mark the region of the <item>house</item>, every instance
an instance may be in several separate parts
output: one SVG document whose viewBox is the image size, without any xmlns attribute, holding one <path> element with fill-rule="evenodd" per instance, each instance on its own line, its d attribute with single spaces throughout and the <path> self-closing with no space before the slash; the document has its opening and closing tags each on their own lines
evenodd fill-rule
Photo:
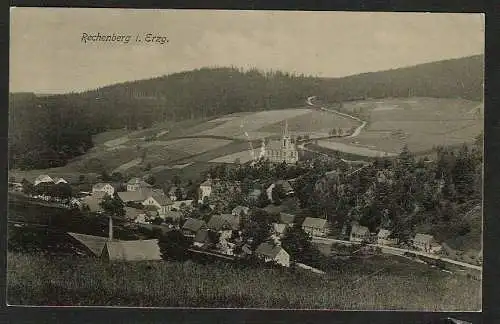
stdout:
<svg viewBox="0 0 500 324">
<path fill-rule="evenodd" d="M 210 243 L 208 232 L 206 229 L 200 229 L 196 234 L 194 238 L 193 245 L 200 248 L 205 246 L 205 245 Z"/>
<path fill-rule="evenodd" d="M 326 237 L 328 233 L 328 227 L 327 220 L 318 218 L 306 217 L 303 223 L 302 224 L 302 228 L 304 231 L 312 236 L 315 236 Z"/>
<path fill-rule="evenodd" d="M 250 208 L 245 206 L 238 206 L 234 208 L 231 213 L 234 216 L 238 216 L 242 215 L 242 212 L 244 215 L 248 215 L 250 211 Z"/>
<path fill-rule="evenodd" d="M 279 223 L 273 223 L 272 225 L 273 233 L 279 238 L 283 237 L 288 226 L 287 224 Z"/>
<path fill-rule="evenodd" d="M 221 237 L 229 237 L 232 235 L 232 231 L 236 231 L 240 229 L 240 216 L 234 216 L 231 214 L 220 214 L 212 216 L 210 220 L 207 225 L 208 229 L 221 233 Z"/>
<path fill-rule="evenodd" d="M 157 239 L 152 239 L 150 240 L 117 241 L 107 241 L 102 253 L 102 257 L 112 261 L 155 261 L 162 260 L 162 257 L 159 245 Z"/>
<path fill-rule="evenodd" d="M 139 213 L 134 221 L 135 223 L 140 224 L 148 224 L 150 220 L 151 217 L 150 216 L 147 212 L 141 211 L 143 212 Z"/>
<path fill-rule="evenodd" d="M 99 193 L 103 193 L 107 194 L 112 197 L 114 195 L 115 191 L 115 189 L 111 184 L 107 183 L 98 183 L 92 186 L 92 194 L 95 195 L 102 195 Z"/>
<path fill-rule="evenodd" d="M 270 243 L 261 243 L 255 251 L 256 256 L 262 259 L 266 262 L 274 262 L 282 266 L 286 267 L 290 267 L 290 257 L 288 253 L 280 246 L 274 245 Z"/>
<path fill-rule="evenodd" d="M 109 239 L 108 237 L 104 237 L 84 234 L 68 232 L 68 235 L 83 245 L 95 256 L 101 256 L 101 255 L 106 243 Z"/>
<path fill-rule="evenodd" d="M 50 176 L 46 175 L 41 175 L 37 177 L 34 182 L 34 186 L 36 186 L 42 183 L 54 183 L 54 181 Z"/>
<path fill-rule="evenodd" d="M 352 227 L 350 235 L 350 241 L 355 242 L 369 242 L 371 237 L 369 229 L 367 227 L 354 224 Z"/>
<path fill-rule="evenodd" d="M 118 197 L 122 200 L 123 203 L 141 203 L 147 199 L 152 193 L 152 190 L 148 189 L 145 189 L 141 190 L 133 191 L 119 192 L 117 193 Z"/>
<path fill-rule="evenodd" d="M 378 233 L 377 234 L 377 244 L 382 245 L 392 245 L 397 244 L 397 239 L 395 238 L 390 238 L 391 232 L 391 231 L 384 229 L 380 229 Z"/>
<path fill-rule="evenodd" d="M 185 236 L 189 236 L 194 237 L 198 231 L 203 230 L 201 229 L 206 229 L 207 227 L 206 223 L 202 220 L 192 218 L 188 218 L 182 227 L 182 231 Z"/>
<path fill-rule="evenodd" d="M 199 201 L 202 203 L 205 197 L 209 198 L 211 196 L 212 190 L 212 180 L 209 178 L 199 185 Z"/>
<path fill-rule="evenodd" d="M 152 186 L 141 179 L 136 177 L 137 178 L 133 178 L 127 182 L 127 191 L 138 191 L 142 189 L 148 189 L 152 187 Z"/>
<path fill-rule="evenodd" d="M 160 217 L 164 218 L 164 216 L 163 215 L 172 210 L 172 202 L 169 197 L 163 194 L 153 193 L 152 194 L 148 196 L 149 197 L 145 199 L 142 204 L 145 206 L 151 206 L 155 207 L 158 211 Z"/>
<path fill-rule="evenodd" d="M 425 252 L 432 253 L 439 251 L 442 247 L 437 243 L 432 235 L 417 233 L 413 239 L 412 240 L 412 245 L 417 249 Z"/>
<path fill-rule="evenodd" d="M 267 198 L 268 196 L 269 201 L 273 201 L 272 193 L 274 188 L 277 186 L 281 186 L 286 196 L 289 196 L 294 194 L 294 190 L 290 183 L 288 181 L 284 180 L 278 180 L 270 185 L 266 190 Z"/>
</svg>

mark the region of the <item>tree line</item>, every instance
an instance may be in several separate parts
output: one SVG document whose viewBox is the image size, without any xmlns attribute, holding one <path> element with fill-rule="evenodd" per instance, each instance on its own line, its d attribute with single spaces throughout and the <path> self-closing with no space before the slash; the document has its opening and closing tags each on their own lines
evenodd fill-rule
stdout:
<svg viewBox="0 0 500 324">
<path fill-rule="evenodd" d="M 330 103 L 369 98 L 421 96 L 454 98 L 460 97 L 472 100 L 482 100 L 483 56 L 474 56 L 468 58 L 425 64 L 413 67 L 340 78 L 321 78 L 276 71 L 243 70 L 236 68 L 205 68 L 149 79 L 117 84 L 83 92 L 40 97 L 29 93 L 11 94 L 9 98 L 9 160 L 11 167 L 26 169 L 48 168 L 64 165 L 71 158 L 83 154 L 93 146 L 92 135 L 108 130 L 126 128 L 131 130 L 150 127 L 156 122 L 206 118 L 244 111 L 259 111 L 303 106 L 306 97 L 313 95 Z"/>
</svg>

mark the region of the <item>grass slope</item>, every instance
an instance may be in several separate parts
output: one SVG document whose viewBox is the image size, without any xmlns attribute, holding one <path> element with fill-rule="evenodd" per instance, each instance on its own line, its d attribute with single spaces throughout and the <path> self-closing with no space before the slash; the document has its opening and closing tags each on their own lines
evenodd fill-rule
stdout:
<svg viewBox="0 0 500 324">
<path fill-rule="evenodd" d="M 385 271 L 381 271 L 381 259 L 365 260 L 356 265 L 342 266 L 330 274 L 323 276 L 301 271 L 295 273 L 282 269 L 241 268 L 234 265 L 217 263 L 207 264 L 189 262 L 127 263 L 107 263 L 97 259 L 65 257 L 51 258 L 9 252 L 8 257 L 8 304 L 49 305 L 102 305 L 125 306 L 194 307 L 306 308 L 323 309 L 395 309 L 436 311 L 441 310 L 479 310 L 481 306 L 480 298 L 480 283 L 461 277 L 455 277 L 421 266 L 408 267 L 405 260 L 391 264 Z M 379 272 L 369 278 L 365 277 L 375 269 Z"/>
</svg>

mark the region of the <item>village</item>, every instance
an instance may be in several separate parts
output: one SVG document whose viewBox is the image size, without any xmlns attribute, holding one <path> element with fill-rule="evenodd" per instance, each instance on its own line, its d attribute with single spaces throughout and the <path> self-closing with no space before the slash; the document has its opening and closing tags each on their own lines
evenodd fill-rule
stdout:
<svg viewBox="0 0 500 324">
<path fill-rule="evenodd" d="M 250 183 L 217 178 L 207 174 L 202 182 L 197 185 L 192 183 L 184 184 L 178 177 L 168 187 L 153 183 L 146 178 L 134 177 L 120 181 L 102 181 L 92 184 L 91 190 L 74 193 L 74 186 L 64 179 L 41 174 L 32 183 L 24 178 L 21 182 L 11 181 L 8 186 L 12 192 L 30 197 L 33 201 L 49 203 L 57 207 L 80 211 L 109 218 L 109 236 L 105 237 L 79 233 L 67 233 L 77 242 L 89 249 L 93 255 L 119 261 L 162 260 L 158 239 L 128 241 L 116 239 L 113 234 L 113 219 L 122 219 L 133 229 L 145 228 L 151 230 L 182 233 L 191 253 L 201 253 L 224 259 L 239 260 L 251 257 L 282 267 L 297 265 L 322 274 L 322 271 L 300 262 L 303 251 L 288 251 L 281 241 L 304 234 L 313 244 L 361 245 L 355 252 L 372 253 L 379 252 L 415 258 L 417 254 L 428 258 L 439 259 L 443 246 L 431 235 L 417 232 L 408 242 L 399 242 L 389 229 L 380 227 L 374 232 L 354 221 L 337 228 L 340 224 L 332 224 L 326 219 L 302 214 L 298 215 L 280 207 L 296 200 L 296 178 L 255 179 Z M 260 162 L 255 161 L 247 167 L 255 167 L 254 163 L 270 163 L 276 170 L 299 163 L 296 143 L 292 141 L 285 128 L 282 140 L 273 144 L 274 149 L 262 153 Z M 314 186 L 324 185 L 324 180 L 339 176 L 340 170 L 327 170 Z M 391 175 L 389 171 L 377 171 L 377 182 L 387 182 Z M 366 167 L 365 165 L 351 172 L 356 172 Z M 305 163 L 303 169 L 313 166 Z M 461 265 L 458 261 L 448 260 L 453 263 Z"/>
</svg>

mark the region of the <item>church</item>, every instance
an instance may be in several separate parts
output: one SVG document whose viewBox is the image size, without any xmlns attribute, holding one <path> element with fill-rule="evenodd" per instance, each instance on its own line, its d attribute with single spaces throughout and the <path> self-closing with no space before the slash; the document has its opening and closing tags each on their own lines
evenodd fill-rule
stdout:
<svg viewBox="0 0 500 324">
<path fill-rule="evenodd" d="M 269 160 L 274 163 L 281 163 L 284 161 L 288 164 L 295 164 L 298 160 L 298 151 L 296 145 L 292 140 L 288 132 L 288 124 L 289 123 L 285 122 L 284 132 L 281 140 L 270 140 L 267 144 L 263 139 L 260 156 L 264 158 Z"/>
</svg>

